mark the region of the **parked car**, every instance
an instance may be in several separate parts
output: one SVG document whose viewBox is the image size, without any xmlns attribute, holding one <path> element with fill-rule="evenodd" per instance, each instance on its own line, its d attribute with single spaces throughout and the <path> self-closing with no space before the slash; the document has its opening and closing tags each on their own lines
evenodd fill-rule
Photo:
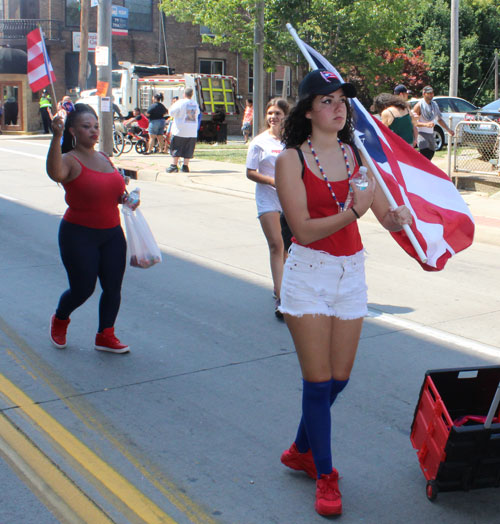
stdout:
<svg viewBox="0 0 500 524">
<path fill-rule="evenodd" d="M 451 128 L 454 131 L 457 124 L 464 119 L 467 114 L 478 109 L 475 105 L 459 97 L 435 96 L 433 99 L 437 104 L 442 114 L 442 118 L 447 125 L 449 125 L 449 118 L 452 117 Z M 434 128 L 434 135 L 436 143 L 436 151 L 441 150 L 443 146 L 448 143 L 448 135 L 437 122 Z M 412 109 L 420 99 L 411 99 L 409 102 Z"/>
<path fill-rule="evenodd" d="M 500 99 L 499 99 L 488 104 L 481 108 L 466 114 L 465 120 L 472 122 L 478 121 L 482 123 L 476 124 L 471 124 L 464 128 L 464 135 L 463 139 L 476 147 L 478 151 L 485 160 L 489 160 L 499 155 L 500 127 Z"/>
</svg>

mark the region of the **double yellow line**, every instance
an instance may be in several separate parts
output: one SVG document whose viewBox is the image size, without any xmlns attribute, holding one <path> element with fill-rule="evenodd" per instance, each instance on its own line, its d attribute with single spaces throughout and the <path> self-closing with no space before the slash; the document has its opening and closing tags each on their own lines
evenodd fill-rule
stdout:
<svg viewBox="0 0 500 524">
<path fill-rule="evenodd" d="M 70 410 L 74 415 L 91 429 L 107 440 L 166 500 L 193 524 L 216 524 L 216 520 L 203 508 L 185 494 L 148 457 L 132 453 L 114 431 L 110 430 L 108 421 L 104 419 L 88 405 L 82 397 L 30 347 L 22 337 L 4 321 L 0 315 L 0 345 L 4 345 L 1 334 L 7 335 L 14 343 L 15 350 L 11 350 L 7 346 L 1 347 L 35 381 L 41 379 Z M 77 469 L 117 511 L 123 514 L 132 524 L 175 523 L 174 520 L 76 438 L 21 390 L 0 373 L 0 394 L 11 401 L 13 407 L 20 410 L 62 448 Z M 43 453 L 17 430 L 0 414 L 0 453 L 13 463 L 6 455 L 7 448 L 22 461 L 22 456 L 27 456 L 29 444 L 34 448 L 29 452 L 34 455 Z M 53 483 L 55 490 L 72 506 L 75 499 L 69 495 L 69 488 L 58 488 L 65 483 L 61 479 Z M 86 518 L 80 522 L 105 523 L 110 521 Z M 42 468 L 40 482 L 45 483 L 48 469 Z M 76 395 L 78 400 L 76 404 L 68 399 Z M 54 511 L 49 501 L 40 496 L 49 507 Z M 14 428 L 18 435 L 17 440 L 10 430 Z M 40 495 L 33 483 L 29 483 L 31 488 Z M 39 461 L 30 455 L 30 463 Z M 83 513 L 91 512 L 92 508 L 86 507 Z M 79 522 L 77 515 L 69 522 Z M 25 443 L 17 445 L 15 441 L 21 441 Z M 42 495 L 46 493 L 51 490 L 42 490 Z M 5 444 L 2 448 L 2 438 Z M 22 476 L 29 482 L 27 476 Z"/>
<path fill-rule="evenodd" d="M 86 446 L 3 375 L 0 373 L 0 392 L 7 398 L 98 481 L 119 499 L 140 519 L 149 524 L 175 524 L 174 520 L 152 501 Z M 53 464 L 25 437 L 20 438 L 20 434 L 3 415 L 0 419 L 0 436 L 11 450 L 15 451 L 51 489 L 82 521 L 98 524 L 112 523 L 105 513 L 89 499 Z"/>
</svg>

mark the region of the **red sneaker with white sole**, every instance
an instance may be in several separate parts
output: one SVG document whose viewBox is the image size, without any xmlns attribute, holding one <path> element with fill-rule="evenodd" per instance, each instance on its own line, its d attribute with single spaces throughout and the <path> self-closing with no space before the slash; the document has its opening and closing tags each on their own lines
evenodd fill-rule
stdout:
<svg viewBox="0 0 500 524">
<path fill-rule="evenodd" d="M 49 336 L 52 343 L 56 348 L 61 349 L 66 348 L 67 344 L 66 338 L 67 330 L 70 320 L 69 318 L 65 320 L 58 319 L 54 314 L 51 318 L 49 332 Z"/>
<path fill-rule="evenodd" d="M 102 332 L 96 334 L 95 345 L 95 350 L 120 354 L 123 353 L 129 352 L 130 350 L 129 346 L 122 344 L 119 339 L 115 336 L 114 331 L 114 327 L 104 329 Z"/>
</svg>

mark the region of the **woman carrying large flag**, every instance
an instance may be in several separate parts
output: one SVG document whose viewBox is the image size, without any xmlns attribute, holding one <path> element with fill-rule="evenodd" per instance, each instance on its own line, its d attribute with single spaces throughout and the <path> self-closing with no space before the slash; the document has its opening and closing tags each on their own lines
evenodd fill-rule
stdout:
<svg viewBox="0 0 500 524">
<path fill-rule="evenodd" d="M 356 96 L 354 85 L 342 82 L 334 73 L 318 68 L 307 75 L 299 87 L 299 101 L 285 121 L 283 139 L 286 149 L 278 158 L 276 166 L 276 187 L 288 223 L 294 235 L 283 275 L 280 307 L 295 344 L 303 379 L 302 417 L 294 443 L 281 457 L 283 464 L 296 470 L 302 470 L 316 480 L 316 511 L 322 515 L 339 515 L 342 511 L 341 496 L 338 487 L 338 472 L 332 465 L 330 408 L 337 396 L 347 385 L 353 366 L 367 305 L 363 247 L 356 221 L 370 208 L 384 227 L 390 231 L 397 231 L 412 221 L 411 212 L 403 205 L 391 211 L 388 201 L 371 174 L 365 190 L 358 189 L 352 180 L 358 173 L 360 167 L 353 148 L 353 130 L 348 99 Z"/>
</svg>

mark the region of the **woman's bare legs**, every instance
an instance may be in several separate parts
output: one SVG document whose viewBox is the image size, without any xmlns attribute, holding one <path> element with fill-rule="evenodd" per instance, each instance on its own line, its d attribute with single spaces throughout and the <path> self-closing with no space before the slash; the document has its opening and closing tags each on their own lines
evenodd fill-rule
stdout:
<svg viewBox="0 0 500 524">
<path fill-rule="evenodd" d="M 284 258 L 284 245 L 281 233 L 280 215 L 279 212 L 268 212 L 259 217 L 262 229 L 266 238 L 269 247 L 271 271 L 272 275 L 275 295 L 279 298 L 282 278 L 283 274 Z"/>
<path fill-rule="evenodd" d="M 323 382 L 331 379 L 340 380 L 345 380 L 349 378 L 354 362 L 363 322 L 363 318 L 351 320 L 342 320 L 336 317 L 330 317 L 323 315 L 305 315 L 298 317 L 285 314 L 285 320 L 293 338 L 304 380 L 312 382 Z"/>
</svg>

